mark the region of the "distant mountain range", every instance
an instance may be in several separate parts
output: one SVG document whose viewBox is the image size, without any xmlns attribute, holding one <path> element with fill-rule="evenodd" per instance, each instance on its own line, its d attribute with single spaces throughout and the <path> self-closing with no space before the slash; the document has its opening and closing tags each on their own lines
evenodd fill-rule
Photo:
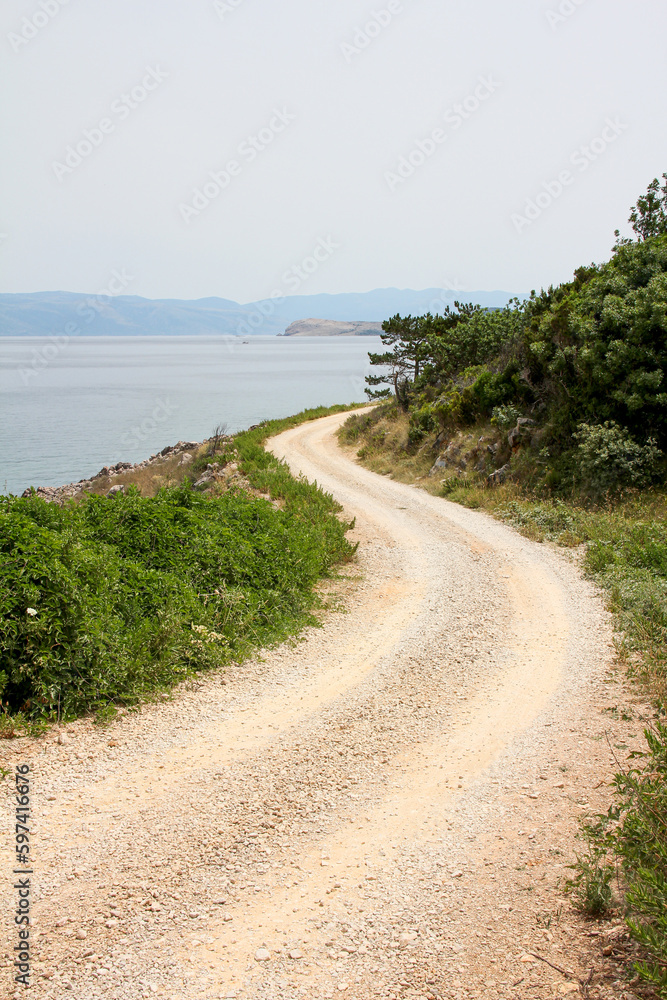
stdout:
<svg viewBox="0 0 667 1000">
<path fill-rule="evenodd" d="M 503 307 L 514 296 L 502 291 L 470 291 L 452 292 L 434 288 L 419 291 L 388 288 L 361 293 L 350 293 L 289 296 L 279 301 L 268 299 L 246 304 L 215 297 L 192 300 L 163 299 L 152 300 L 136 296 L 89 295 L 65 292 L 11 293 L 0 294 L 0 336 L 47 336 L 236 335 L 244 337 L 255 334 L 268 335 L 283 334 L 291 324 L 312 318 L 349 323 L 370 323 L 380 326 L 382 321 L 398 313 L 403 315 L 441 312 L 456 299 L 489 307 Z"/>
</svg>

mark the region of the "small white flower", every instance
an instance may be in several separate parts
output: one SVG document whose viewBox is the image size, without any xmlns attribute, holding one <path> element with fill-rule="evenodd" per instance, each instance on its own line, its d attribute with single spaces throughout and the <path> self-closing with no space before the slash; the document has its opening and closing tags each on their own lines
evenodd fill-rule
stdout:
<svg viewBox="0 0 667 1000">
<path fill-rule="evenodd" d="M 30 608 L 27 608 L 27 614 L 32 617 L 36 616 L 38 612 L 37 611 L 36 609 L 32 608 L 28 607 Z"/>
</svg>

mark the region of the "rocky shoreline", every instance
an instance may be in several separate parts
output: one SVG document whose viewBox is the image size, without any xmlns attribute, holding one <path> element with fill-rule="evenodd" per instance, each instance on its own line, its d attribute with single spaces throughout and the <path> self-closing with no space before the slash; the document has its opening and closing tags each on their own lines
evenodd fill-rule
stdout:
<svg viewBox="0 0 667 1000">
<path fill-rule="evenodd" d="M 89 490 L 103 488 L 109 485 L 109 489 L 104 491 L 107 496 L 126 491 L 123 484 L 114 484 L 113 480 L 121 475 L 136 472 L 163 463 L 165 459 L 180 453 L 181 457 L 178 465 L 190 464 L 194 458 L 193 453 L 207 442 L 179 441 L 176 445 L 168 446 L 144 461 L 134 464 L 122 461 L 110 466 L 104 466 L 94 477 L 56 487 L 30 487 L 22 493 L 22 498 L 38 497 L 49 502 L 61 503 L 79 496 Z"/>
</svg>

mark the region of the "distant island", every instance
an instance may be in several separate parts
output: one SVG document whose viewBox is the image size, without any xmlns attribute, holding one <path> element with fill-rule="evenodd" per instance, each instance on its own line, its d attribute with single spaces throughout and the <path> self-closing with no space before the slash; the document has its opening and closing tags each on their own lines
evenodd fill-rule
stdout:
<svg viewBox="0 0 667 1000">
<path fill-rule="evenodd" d="M 288 337 L 292 336 L 301 337 L 344 336 L 380 336 L 382 332 L 382 322 L 350 322 L 310 318 L 293 322 L 285 331 L 282 336 Z"/>
<path fill-rule="evenodd" d="M 0 337 L 146 336 L 230 336 L 275 335 L 287 333 L 293 323 L 330 321 L 354 327 L 347 335 L 358 335 L 364 325 L 371 326 L 379 332 L 381 321 L 397 314 L 418 316 L 428 312 L 441 313 L 457 299 L 487 307 L 503 307 L 514 295 L 503 291 L 458 291 L 434 288 L 420 290 L 387 288 L 358 293 L 303 295 L 281 295 L 277 290 L 273 297 L 245 304 L 217 297 L 193 300 L 151 299 L 116 292 L 120 281 L 92 294 L 62 292 L 0 293 Z M 312 330 L 309 334 L 291 332 L 287 335 L 346 335 L 341 331 L 323 333 Z M 124 275 L 122 289 L 131 288 L 131 275 Z"/>
</svg>

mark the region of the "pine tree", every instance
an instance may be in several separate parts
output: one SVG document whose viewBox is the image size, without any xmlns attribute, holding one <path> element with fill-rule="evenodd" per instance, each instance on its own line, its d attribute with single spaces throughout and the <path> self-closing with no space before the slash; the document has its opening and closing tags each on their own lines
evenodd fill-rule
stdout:
<svg viewBox="0 0 667 1000">
<path fill-rule="evenodd" d="M 366 389 L 366 394 L 371 398 L 388 398 L 391 394 L 391 385 L 397 401 L 403 410 L 408 408 L 410 387 L 419 377 L 421 363 L 427 356 L 428 349 L 427 338 L 434 320 L 430 313 L 422 317 L 403 317 L 398 314 L 383 323 L 381 339 L 384 346 L 390 349 L 382 353 L 369 353 L 370 364 L 387 369 L 383 374 L 366 376 L 366 383 L 372 387 L 385 386 L 381 389 Z"/>
<path fill-rule="evenodd" d="M 663 173 L 662 177 L 665 183 L 661 188 L 659 178 L 654 179 L 649 185 L 646 194 L 640 197 L 632 209 L 628 220 L 632 225 L 633 230 L 641 240 L 667 233 L 667 173 Z"/>
</svg>

